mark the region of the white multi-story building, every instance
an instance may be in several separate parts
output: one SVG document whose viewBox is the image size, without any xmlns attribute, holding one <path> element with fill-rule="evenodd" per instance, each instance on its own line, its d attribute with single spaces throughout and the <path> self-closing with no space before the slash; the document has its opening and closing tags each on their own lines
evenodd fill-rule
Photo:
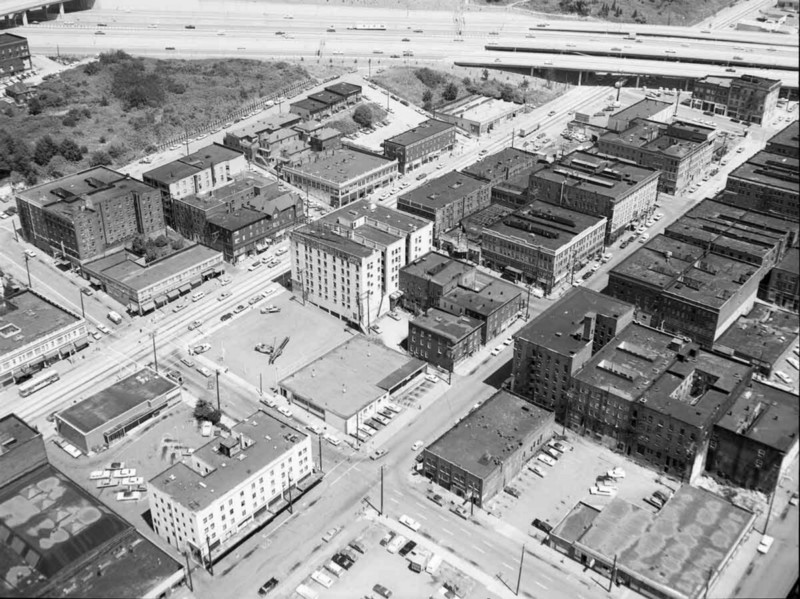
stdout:
<svg viewBox="0 0 800 599">
<path fill-rule="evenodd" d="M 234 427 L 227 438 L 216 437 L 184 460 L 163 471 L 148 482 L 148 494 L 154 529 L 163 538 L 180 552 L 186 551 L 198 561 L 205 562 L 212 556 L 235 545 L 257 526 L 284 508 L 298 496 L 297 485 L 313 474 L 311 442 L 308 436 L 284 421 L 259 410 Z"/>
<path fill-rule="evenodd" d="M 304 299 L 338 316 L 368 329 L 377 318 L 394 307 L 394 302 L 399 296 L 399 274 L 402 267 L 432 250 L 433 241 L 433 223 L 364 201 L 358 201 L 327 215 L 315 223 L 294 232 L 292 239 L 292 277 Z"/>
</svg>

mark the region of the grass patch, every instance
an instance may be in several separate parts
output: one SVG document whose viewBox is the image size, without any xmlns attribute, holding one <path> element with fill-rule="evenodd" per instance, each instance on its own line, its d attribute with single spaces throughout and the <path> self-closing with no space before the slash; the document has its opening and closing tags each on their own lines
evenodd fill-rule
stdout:
<svg viewBox="0 0 800 599">
<path fill-rule="evenodd" d="M 0 178 L 9 176 L 32 183 L 38 179 L 62 176 L 88 167 L 93 164 L 123 164 L 153 149 L 156 144 L 187 131 L 192 131 L 225 118 L 233 111 L 261 97 L 308 78 L 308 72 L 301 66 L 285 62 L 219 59 L 195 60 L 164 60 L 132 57 L 122 52 L 110 52 L 102 55 L 98 61 L 71 69 L 46 79 L 37 89 L 37 96 L 28 110 L 9 106 L 0 113 L 0 153 L 12 156 L 0 156 Z M 47 143 L 34 162 L 36 143 L 48 134 L 55 145 Z M 65 139 L 75 143 L 81 155 L 70 145 L 60 153 L 54 147 L 60 148 Z M 25 157 L 26 151 L 26 145 L 29 167 L 16 157 Z"/>
<path fill-rule="evenodd" d="M 737 0 L 706 0 L 702 2 L 694 2 L 687 0 L 529 0 L 516 6 L 537 12 L 590 17 L 605 21 L 621 23 L 646 23 L 660 25 L 690 26 L 712 16 L 724 8 L 733 4 Z"/>
<path fill-rule="evenodd" d="M 375 82 L 397 96 L 405 99 L 411 103 L 429 109 L 438 107 L 471 94 L 477 94 L 537 106 L 544 104 L 561 95 L 563 86 L 557 88 L 540 79 L 526 76 L 479 69 L 455 68 L 448 71 L 437 70 L 424 67 L 395 67 L 384 70 L 373 77 Z"/>
</svg>

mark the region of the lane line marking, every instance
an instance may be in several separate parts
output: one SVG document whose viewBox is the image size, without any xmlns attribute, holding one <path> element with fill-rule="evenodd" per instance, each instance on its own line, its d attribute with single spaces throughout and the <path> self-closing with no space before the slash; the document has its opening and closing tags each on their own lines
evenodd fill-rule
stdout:
<svg viewBox="0 0 800 599">
<path fill-rule="evenodd" d="M 445 528 L 442 528 L 443 532 L 444 532 L 452 536 L 454 534 L 451 531 Z"/>
<path fill-rule="evenodd" d="M 502 565 L 508 568 L 513 571 L 515 570 L 515 568 L 508 564 L 504 562 Z"/>
</svg>

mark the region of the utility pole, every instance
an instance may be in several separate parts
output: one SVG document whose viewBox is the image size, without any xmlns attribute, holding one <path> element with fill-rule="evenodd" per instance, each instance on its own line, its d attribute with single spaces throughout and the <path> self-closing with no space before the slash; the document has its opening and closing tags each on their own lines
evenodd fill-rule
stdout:
<svg viewBox="0 0 800 599">
<path fill-rule="evenodd" d="M 85 319 L 85 311 L 83 293 L 82 291 L 79 291 L 81 306 L 82 317 Z"/>
<path fill-rule="evenodd" d="M 206 535 L 206 541 L 208 549 L 208 562 L 206 565 L 207 570 L 212 576 L 214 575 L 213 568 L 211 549 L 211 545 L 210 538 Z"/>
<path fill-rule="evenodd" d="M 262 396 L 263 396 L 263 377 L 262 373 L 259 373 L 259 395 Z"/>
<path fill-rule="evenodd" d="M 323 469 L 323 458 L 322 441 L 322 437 L 321 433 L 318 437 L 319 460 L 319 469 L 321 473 Z"/>
<path fill-rule="evenodd" d="M 150 333 L 152 340 L 153 348 L 153 352 L 154 368 L 157 374 L 158 374 L 158 364 L 156 348 L 156 332 L 155 330 Z"/>
<path fill-rule="evenodd" d="M 778 486 L 780 482 L 780 477 L 776 484 L 776 486 L 771 495 L 769 506 L 766 519 L 764 525 L 763 533 L 762 534 L 766 535 L 773 505 Z"/>
<path fill-rule="evenodd" d="M 610 579 L 609 586 L 609 592 L 613 591 L 612 590 L 614 579 L 616 575 L 616 570 L 617 554 L 615 554 L 614 557 Z"/>
<path fill-rule="evenodd" d="M 380 513 L 379 515 L 383 516 L 384 504 L 384 466 L 382 465 L 380 469 L 381 490 L 380 509 Z"/>
<path fill-rule="evenodd" d="M 527 296 L 526 311 L 525 320 L 527 321 L 529 318 L 530 296 L 531 298 L 531 286 L 529 283 L 527 286 Z"/>
<path fill-rule="evenodd" d="M 218 369 L 215 370 L 216 380 L 216 391 L 217 405 L 217 409 L 221 414 L 220 400 L 219 379 L 220 370 Z"/>
<path fill-rule="evenodd" d="M 519 567 L 518 578 L 515 593 L 518 597 L 520 587 L 523 563 L 525 551 L 525 545 L 523 545 L 520 559 L 520 563 Z"/>
<path fill-rule="evenodd" d="M 29 267 L 29 256 L 26 254 L 24 254 L 25 263 L 26 267 L 28 283 L 28 287 L 32 289 L 31 277 Z"/>
<path fill-rule="evenodd" d="M 288 479 L 289 485 L 288 484 L 289 502 L 289 510 L 290 514 L 293 514 L 293 510 L 292 489 L 292 482 L 291 477 L 290 475 Z"/>
<path fill-rule="evenodd" d="M 188 587 L 190 591 L 193 591 L 193 584 L 191 574 L 190 564 L 189 563 L 188 552 L 184 550 L 184 554 L 186 565 L 186 578 Z"/>
</svg>

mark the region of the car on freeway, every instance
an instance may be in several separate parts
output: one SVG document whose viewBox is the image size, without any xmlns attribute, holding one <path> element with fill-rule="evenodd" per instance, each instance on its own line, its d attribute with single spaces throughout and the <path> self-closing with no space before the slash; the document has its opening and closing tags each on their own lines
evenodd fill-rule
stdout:
<svg viewBox="0 0 800 599">
<path fill-rule="evenodd" d="M 326 29 L 326 32 L 336 32 L 335 28 L 331 27 Z"/>
<path fill-rule="evenodd" d="M 404 38 L 403 37 L 402 42 L 409 42 L 412 41 L 408 38 Z"/>
<path fill-rule="evenodd" d="M 532 521 L 532 526 L 548 534 L 552 531 L 553 527 L 548 523 L 544 521 L 537 518 Z"/>
<path fill-rule="evenodd" d="M 228 297 L 232 296 L 232 292 L 228 291 L 224 291 L 217 297 L 218 301 L 222 301 Z"/>
<path fill-rule="evenodd" d="M 206 377 L 210 377 L 212 375 L 212 371 L 206 367 L 204 366 L 198 366 L 197 368 L 196 366 L 196 371 Z"/>
<path fill-rule="evenodd" d="M 234 310 L 234 313 L 237 314 L 243 312 L 245 309 L 246 311 L 246 306 L 242 304 L 238 304 Z"/>
<path fill-rule="evenodd" d="M 229 312 L 227 312 L 220 317 L 220 322 L 225 322 L 233 318 L 233 313 Z"/>
<path fill-rule="evenodd" d="M 370 455 L 370 459 L 373 460 L 377 460 L 381 458 L 387 454 L 389 452 L 385 449 L 378 449 Z"/>
<path fill-rule="evenodd" d="M 99 31 L 95 31 L 94 35 L 105 35 L 105 32 L 101 31 L 97 30 Z"/>
<path fill-rule="evenodd" d="M 266 354 L 271 354 L 273 350 L 273 346 L 271 345 L 266 344 L 262 343 L 260 343 L 255 346 L 255 351 Z"/>
<path fill-rule="evenodd" d="M 258 593 L 260 596 L 264 596 L 276 588 L 279 582 L 277 578 L 272 577 L 259 588 Z"/>
</svg>

